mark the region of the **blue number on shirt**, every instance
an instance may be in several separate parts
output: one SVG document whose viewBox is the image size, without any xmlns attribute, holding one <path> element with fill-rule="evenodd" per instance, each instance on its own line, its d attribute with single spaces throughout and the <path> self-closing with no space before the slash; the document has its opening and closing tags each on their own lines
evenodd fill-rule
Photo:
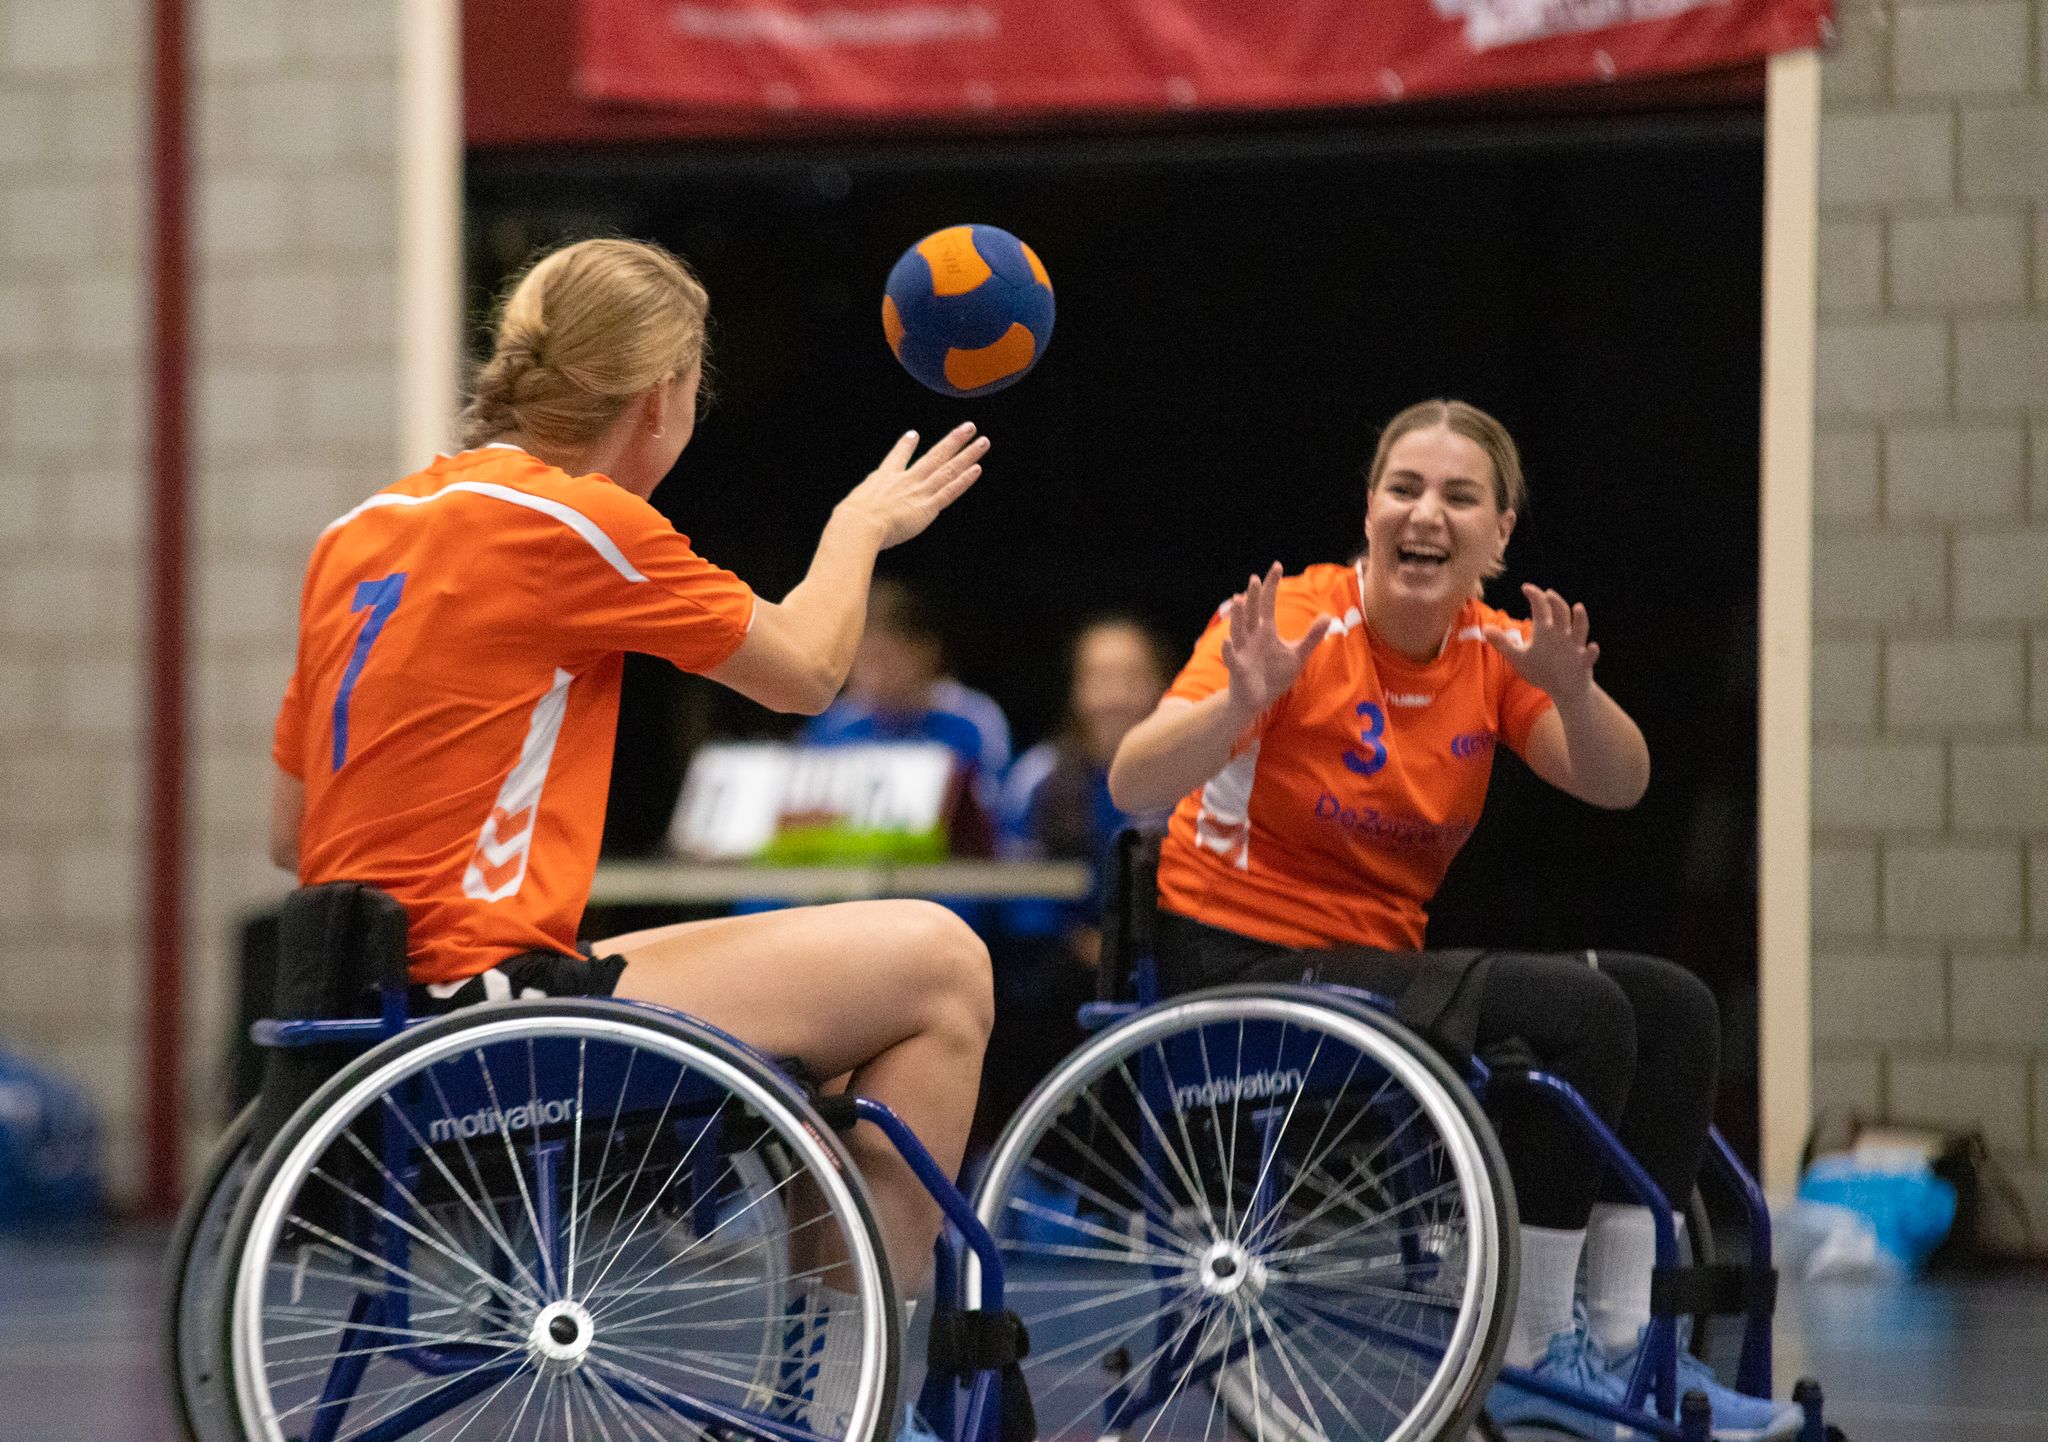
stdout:
<svg viewBox="0 0 2048 1442">
<path fill-rule="evenodd" d="M 339 686 L 334 704 L 332 764 L 335 771 L 340 770 L 347 758 L 349 711 L 352 694 L 370 650 L 401 599 L 407 573 L 400 572 L 372 581 L 360 582 L 355 590 L 351 613 L 369 608 L 369 615 L 362 626 Z"/>
<path fill-rule="evenodd" d="M 1377 703 L 1366 701 L 1358 704 L 1355 712 L 1367 722 L 1358 739 L 1365 749 L 1365 755 L 1349 749 L 1342 754 L 1343 763 L 1352 771 L 1362 776 L 1372 776 L 1386 764 L 1388 753 L 1382 738 L 1385 727 L 1385 713 Z"/>
</svg>

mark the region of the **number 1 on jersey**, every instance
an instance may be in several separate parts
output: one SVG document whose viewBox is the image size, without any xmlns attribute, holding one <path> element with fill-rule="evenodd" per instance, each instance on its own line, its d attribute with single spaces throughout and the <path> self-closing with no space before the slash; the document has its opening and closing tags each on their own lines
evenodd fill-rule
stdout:
<svg viewBox="0 0 2048 1442">
<path fill-rule="evenodd" d="M 332 732 L 333 736 L 332 760 L 333 770 L 339 771 L 347 759 L 349 711 L 352 694 L 370 650 L 401 599 L 407 573 L 400 572 L 372 581 L 360 582 L 355 590 L 350 612 L 369 610 L 341 679 L 334 704 Z"/>
</svg>

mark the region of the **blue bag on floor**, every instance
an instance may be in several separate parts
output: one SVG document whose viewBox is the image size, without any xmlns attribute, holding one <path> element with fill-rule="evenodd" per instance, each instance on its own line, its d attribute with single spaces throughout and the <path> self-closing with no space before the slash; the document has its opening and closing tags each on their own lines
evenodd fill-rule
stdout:
<svg viewBox="0 0 2048 1442">
<path fill-rule="evenodd" d="M 81 1088 L 12 1054 L 0 1050 L 0 1229 L 56 1222 L 69 1225 L 95 1220 L 101 1211 L 100 1130 L 94 1108 Z"/>
<path fill-rule="evenodd" d="M 1874 1235 L 1878 1269 L 1902 1276 L 1913 1275 L 1948 1234 L 1958 1208 L 1955 1186 L 1935 1176 L 1924 1154 L 1911 1149 L 1859 1149 L 1854 1152 L 1818 1157 L 1809 1167 L 1797 1190 L 1800 1201 L 1843 1208 L 1860 1216 Z"/>
</svg>

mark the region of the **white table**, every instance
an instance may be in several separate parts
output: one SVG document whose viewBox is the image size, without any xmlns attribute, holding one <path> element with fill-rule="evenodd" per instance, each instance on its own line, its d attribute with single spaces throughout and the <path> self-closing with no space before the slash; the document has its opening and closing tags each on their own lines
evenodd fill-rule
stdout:
<svg viewBox="0 0 2048 1442">
<path fill-rule="evenodd" d="M 685 904 L 716 905 L 750 898 L 803 903 L 893 897 L 1078 900 L 1089 896 L 1095 878 L 1085 862 L 965 860 L 918 864 L 881 862 L 807 867 L 769 867 L 695 863 L 679 860 L 608 861 L 598 867 L 590 896 L 591 905 Z"/>
</svg>

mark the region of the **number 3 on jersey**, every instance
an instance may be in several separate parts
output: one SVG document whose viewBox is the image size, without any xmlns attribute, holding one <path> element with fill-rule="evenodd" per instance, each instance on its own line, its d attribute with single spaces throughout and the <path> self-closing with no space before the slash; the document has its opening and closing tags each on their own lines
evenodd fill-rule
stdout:
<svg viewBox="0 0 2048 1442">
<path fill-rule="evenodd" d="M 332 733 L 333 737 L 332 760 L 333 770 L 339 771 L 347 759 L 349 710 L 352 694 L 370 652 L 384 626 L 399 604 L 408 573 L 399 572 L 377 580 L 358 583 L 354 593 L 351 612 L 369 610 L 341 679 L 334 703 Z"/>
<path fill-rule="evenodd" d="M 1372 776 L 1386 764 L 1389 756 L 1383 739 L 1385 728 L 1385 715 L 1378 703 L 1367 701 L 1357 704 L 1356 714 L 1364 719 L 1365 724 L 1359 735 L 1359 741 L 1365 754 L 1346 748 L 1341 758 L 1348 769 L 1362 776 Z"/>
</svg>

